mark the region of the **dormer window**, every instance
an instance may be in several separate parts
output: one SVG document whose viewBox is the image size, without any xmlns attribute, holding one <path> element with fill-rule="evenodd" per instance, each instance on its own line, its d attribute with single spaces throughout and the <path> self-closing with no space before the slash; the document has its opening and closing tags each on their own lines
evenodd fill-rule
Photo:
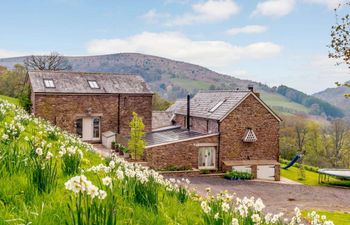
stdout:
<svg viewBox="0 0 350 225">
<path fill-rule="evenodd" d="M 251 128 L 248 128 L 245 133 L 243 137 L 243 141 L 246 142 L 256 142 L 257 140 L 257 138 L 254 132 Z"/>
<path fill-rule="evenodd" d="M 88 83 L 90 87 L 90 88 L 95 89 L 99 89 L 100 88 L 97 82 L 95 81 L 97 80 L 89 80 Z"/>
<path fill-rule="evenodd" d="M 55 88 L 55 85 L 53 79 L 43 79 L 44 85 L 46 88 Z"/>
<path fill-rule="evenodd" d="M 226 99 L 219 102 L 213 107 L 208 111 L 211 113 L 212 113 L 220 107 L 226 100 Z"/>
</svg>

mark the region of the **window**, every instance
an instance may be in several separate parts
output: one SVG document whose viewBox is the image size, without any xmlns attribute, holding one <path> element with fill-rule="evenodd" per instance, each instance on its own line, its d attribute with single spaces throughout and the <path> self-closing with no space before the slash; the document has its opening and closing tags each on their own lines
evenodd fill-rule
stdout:
<svg viewBox="0 0 350 225">
<path fill-rule="evenodd" d="M 88 81 L 90 88 L 95 89 L 99 89 L 100 88 L 98 84 L 95 80 L 90 80 Z"/>
<path fill-rule="evenodd" d="M 217 103 L 214 107 L 209 110 L 210 113 L 212 113 L 220 107 L 226 100 L 227 99 L 223 100 Z"/>
<path fill-rule="evenodd" d="M 81 117 L 79 120 L 78 118 L 75 122 L 76 134 L 81 138 L 82 138 L 83 132 L 83 120 Z"/>
<path fill-rule="evenodd" d="M 199 160 L 198 158 L 199 165 L 199 169 L 215 169 L 215 147 L 200 147 L 199 150 Z"/>
<path fill-rule="evenodd" d="M 243 141 L 246 142 L 253 142 L 257 141 L 257 138 L 254 132 L 251 128 L 248 128 L 245 133 L 243 137 Z"/>
<path fill-rule="evenodd" d="M 45 87 L 48 88 L 55 88 L 55 85 L 53 80 L 51 79 L 43 79 Z"/>
<path fill-rule="evenodd" d="M 100 138 L 100 118 L 94 118 L 93 121 L 93 138 Z"/>
</svg>

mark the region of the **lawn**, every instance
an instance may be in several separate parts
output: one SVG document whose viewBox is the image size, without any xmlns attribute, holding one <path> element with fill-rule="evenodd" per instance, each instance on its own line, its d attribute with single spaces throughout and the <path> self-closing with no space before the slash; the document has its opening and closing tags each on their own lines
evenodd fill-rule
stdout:
<svg viewBox="0 0 350 225">
<path fill-rule="evenodd" d="M 327 218 L 328 219 L 333 221 L 335 225 L 350 225 L 350 213 L 338 212 L 329 212 L 317 210 L 315 210 L 317 214 L 325 215 Z M 306 210 L 301 212 L 304 218 L 306 218 L 308 213 L 311 213 L 312 210 Z"/>
<path fill-rule="evenodd" d="M 281 176 L 289 179 L 295 181 L 299 182 L 305 185 L 309 185 L 314 186 L 323 185 L 318 183 L 318 173 L 306 170 L 305 171 L 305 180 L 301 180 L 297 179 L 299 178 L 298 172 L 299 174 L 299 168 L 293 166 L 287 169 L 283 169 L 282 167 L 286 166 L 283 164 L 281 164 Z M 350 181 L 343 181 L 330 177 L 329 183 L 324 183 L 324 185 L 330 185 L 345 186 L 349 186 L 350 188 Z"/>
<path fill-rule="evenodd" d="M 14 104 L 18 106 L 20 105 L 20 103 L 18 99 L 2 95 L 0 95 L 0 100 L 5 100 L 9 102 L 10 103 Z"/>
</svg>

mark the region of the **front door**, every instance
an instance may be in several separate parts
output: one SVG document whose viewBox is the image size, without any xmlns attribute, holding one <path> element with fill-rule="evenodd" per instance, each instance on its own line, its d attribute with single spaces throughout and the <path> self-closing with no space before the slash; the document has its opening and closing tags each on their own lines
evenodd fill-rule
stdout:
<svg viewBox="0 0 350 225">
<path fill-rule="evenodd" d="M 200 147 L 199 150 L 199 156 L 198 160 L 199 164 L 199 169 L 215 169 L 215 147 L 211 147 L 212 146 L 208 147 Z"/>
<path fill-rule="evenodd" d="M 84 141 L 99 141 L 100 139 L 100 117 L 82 117 L 84 118 L 77 119 L 76 123 L 77 133 Z"/>
</svg>

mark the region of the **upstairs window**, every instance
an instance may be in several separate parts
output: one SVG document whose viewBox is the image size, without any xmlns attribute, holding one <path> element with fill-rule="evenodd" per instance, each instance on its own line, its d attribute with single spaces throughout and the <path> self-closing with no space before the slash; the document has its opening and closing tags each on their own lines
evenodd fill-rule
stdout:
<svg viewBox="0 0 350 225">
<path fill-rule="evenodd" d="M 43 79 L 45 87 L 48 88 L 55 88 L 55 85 L 53 80 L 51 79 Z"/>
<path fill-rule="evenodd" d="M 226 99 L 219 102 L 213 107 L 208 111 L 211 113 L 212 113 L 220 107 L 226 100 Z"/>
<path fill-rule="evenodd" d="M 99 89 L 100 88 L 98 84 L 95 80 L 90 80 L 88 81 L 90 88 L 95 89 Z"/>
<path fill-rule="evenodd" d="M 254 132 L 251 128 L 248 128 L 245 133 L 243 137 L 243 141 L 246 142 L 256 142 L 257 140 L 257 138 Z"/>
</svg>

